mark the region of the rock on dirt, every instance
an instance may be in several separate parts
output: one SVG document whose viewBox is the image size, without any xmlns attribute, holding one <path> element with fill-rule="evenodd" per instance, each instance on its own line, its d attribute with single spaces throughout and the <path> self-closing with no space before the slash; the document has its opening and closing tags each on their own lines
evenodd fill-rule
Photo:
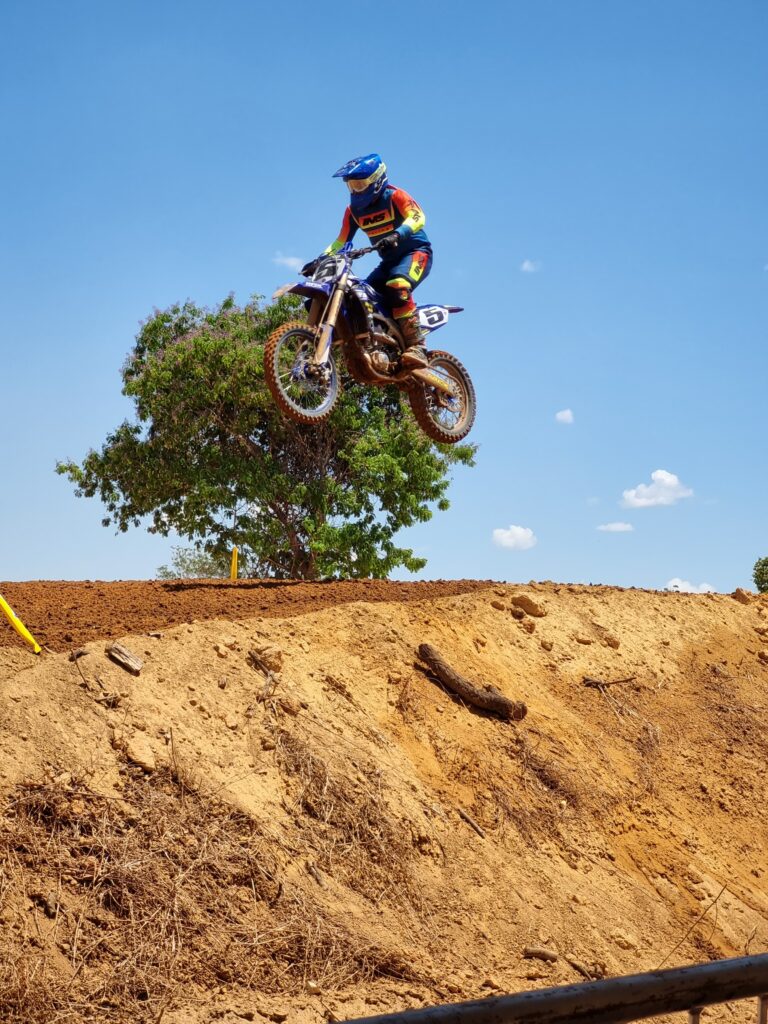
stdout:
<svg viewBox="0 0 768 1024">
<path fill-rule="evenodd" d="M 113 731 L 112 746 L 123 753 L 127 761 L 148 773 L 154 772 L 156 768 L 156 758 L 151 744 L 147 736 L 142 732 L 137 732 L 131 735 L 120 729 Z"/>
<path fill-rule="evenodd" d="M 543 606 L 528 595 L 524 594 L 516 594 L 511 596 L 510 600 L 512 605 L 521 609 L 529 615 L 536 617 L 542 617 L 546 616 L 547 612 Z"/>
<path fill-rule="evenodd" d="M 272 645 L 254 647 L 251 653 L 252 659 L 269 671 L 277 674 L 281 671 L 283 664 L 283 652 L 279 647 Z"/>
</svg>

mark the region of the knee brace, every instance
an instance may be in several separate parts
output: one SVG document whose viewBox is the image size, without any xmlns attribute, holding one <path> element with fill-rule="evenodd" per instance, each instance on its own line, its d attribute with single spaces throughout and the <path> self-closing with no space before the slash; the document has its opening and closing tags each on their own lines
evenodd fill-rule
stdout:
<svg viewBox="0 0 768 1024">
<path fill-rule="evenodd" d="M 407 278 L 399 276 L 387 280 L 385 287 L 386 291 L 386 297 L 391 307 L 393 316 L 398 319 L 411 315 L 415 308 L 415 303 L 412 296 L 412 284 Z"/>
</svg>

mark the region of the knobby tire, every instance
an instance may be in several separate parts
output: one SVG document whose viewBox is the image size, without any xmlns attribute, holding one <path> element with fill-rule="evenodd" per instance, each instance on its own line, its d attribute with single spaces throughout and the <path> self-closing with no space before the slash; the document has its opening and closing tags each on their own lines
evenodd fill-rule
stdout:
<svg viewBox="0 0 768 1024">
<path fill-rule="evenodd" d="M 462 415 L 454 428 L 448 428 L 435 419 L 433 414 L 436 409 L 433 389 L 415 380 L 415 386 L 408 390 L 408 397 L 414 417 L 422 430 L 430 439 L 442 443 L 453 444 L 462 440 L 469 434 L 474 422 L 476 410 L 476 397 L 474 387 L 467 370 L 459 360 L 448 352 L 436 350 L 428 354 L 430 368 L 445 368 L 449 375 L 458 383 L 462 405 Z"/>
<path fill-rule="evenodd" d="M 337 395 L 326 410 L 318 414 L 300 410 L 289 399 L 284 392 L 279 380 L 277 361 L 280 342 L 288 333 L 301 332 L 313 347 L 316 340 L 315 333 L 302 321 L 292 321 L 282 325 L 271 333 L 264 346 L 264 375 L 267 386 L 281 412 L 292 420 L 307 424 L 317 424 L 325 421 L 332 413 L 338 397 L 338 384 Z"/>
</svg>

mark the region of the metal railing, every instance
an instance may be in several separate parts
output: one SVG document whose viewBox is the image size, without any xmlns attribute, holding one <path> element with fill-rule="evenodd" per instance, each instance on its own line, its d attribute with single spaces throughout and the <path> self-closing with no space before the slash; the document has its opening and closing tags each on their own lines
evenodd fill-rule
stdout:
<svg viewBox="0 0 768 1024">
<path fill-rule="evenodd" d="M 766 954 L 566 986 L 357 1019 L 346 1024 L 580 1024 L 620 1024 L 675 1012 L 688 1012 L 689 1024 L 698 1024 L 704 1008 L 710 1005 L 757 997 L 756 1024 L 768 1024 L 768 954 Z"/>
</svg>

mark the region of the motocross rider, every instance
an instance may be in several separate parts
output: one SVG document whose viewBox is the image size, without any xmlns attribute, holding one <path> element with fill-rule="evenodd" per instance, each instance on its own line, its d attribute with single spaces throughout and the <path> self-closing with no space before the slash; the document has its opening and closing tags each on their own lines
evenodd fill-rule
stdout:
<svg viewBox="0 0 768 1024">
<path fill-rule="evenodd" d="M 350 203 L 345 211 L 339 236 L 322 254 L 334 253 L 353 238 L 359 227 L 365 232 L 381 257 L 381 262 L 367 278 L 368 283 L 385 299 L 397 324 L 406 346 L 402 356 L 402 366 L 413 369 L 427 365 L 427 357 L 417 311 L 412 292 L 429 274 L 432 264 L 432 247 L 424 230 L 425 216 L 421 208 L 409 194 L 389 183 L 384 162 L 378 154 L 374 153 L 348 161 L 332 177 L 342 177 L 350 192 Z M 302 273 L 311 275 L 317 264 L 317 259 L 302 267 Z"/>
</svg>

